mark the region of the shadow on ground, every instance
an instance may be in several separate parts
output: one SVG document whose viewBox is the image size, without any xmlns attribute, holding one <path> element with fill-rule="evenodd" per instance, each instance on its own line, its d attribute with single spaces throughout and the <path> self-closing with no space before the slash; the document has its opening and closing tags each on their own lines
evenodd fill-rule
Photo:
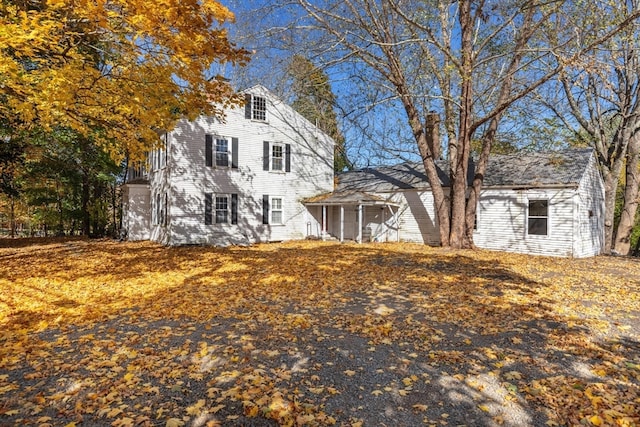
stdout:
<svg viewBox="0 0 640 427">
<path fill-rule="evenodd" d="M 610 296 L 609 271 L 628 270 L 630 279 L 623 284 L 631 294 L 640 290 L 633 275 L 636 265 L 626 266 L 623 261 L 598 259 L 602 272 L 586 277 L 587 261 L 558 260 L 483 252 L 454 252 L 414 245 L 346 245 L 303 242 L 228 249 L 193 247 L 167 248 L 145 243 L 69 241 L 0 250 L 2 286 L 6 290 L 0 298 L 0 402 L 0 423 L 82 423 L 94 425 L 182 425 L 259 425 L 280 424 L 317 425 L 527 425 L 625 422 L 638 424 L 640 360 L 637 317 L 627 315 L 638 310 L 638 300 Z M 597 311 L 604 301 L 609 309 Z"/>
</svg>

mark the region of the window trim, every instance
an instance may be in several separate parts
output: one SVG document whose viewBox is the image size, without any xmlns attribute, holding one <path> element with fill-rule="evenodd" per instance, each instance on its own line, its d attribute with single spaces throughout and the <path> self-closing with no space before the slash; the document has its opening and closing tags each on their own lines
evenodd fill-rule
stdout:
<svg viewBox="0 0 640 427">
<path fill-rule="evenodd" d="M 232 148 L 230 143 L 229 138 L 214 135 L 213 138 L 212 150 L 214 167 L 217 168 L 227 168 L 231 167 L 232 162 L 230 161 L 231 157 L 231 152 Z M 226 143 L 226 151 L 218 151 L 219 142 L 223 142 Z M 219 155 L 226 155 L 225 164 L 219 164 Z"/>
<path fill-rule="evenodd" d="M 214 194 L 213 199 L 213 219 L 212 223 L 217 225 L 220 224 L 230 224 L 230 198 L 228 194 Z M 226 205 L 226 209 L 220 209 L 218 206 L 219 201 L 222 202 L 223 200 Z M 224 212 L 224 221 L 219 221 L 218 216 L 218 212 Z"/>
<path fill-rule="evenodd" d="M 224 136 L 217 134 L 205 134 L 205 166 L 215 169 L 238 169 L 239 140 L 235 137 Z M 227 145 L 226 156 L 227 154 L 227 165 L 218 165 L 218 154 L 226 153 L 218 150 L 218 141 L 226 141 Z"/>
<path fill-rule="evenodd" d="M 236 225 L 238 222 L 238 193 L 204 193 L 204 225 Z M 218 200 L 223 198 L 226 198 L 226 221 L 218 221 L 218 217 L 217 212 L 223 210 L 218 208 Z"/>
<path fill-rule="evenodd" d="M 526 235 L 529 236 L 542 237 L 546 237 L 550 236 L 550 202 L 549 198 L 545 197 L 532 197 L 527 199 L 526 223 Z M 546 221 L 544 234 L 535 233 L 531 233 L 531 227 L 530 220 L 532 219 L 543 219 Z M 531 208 L 531 204 L 536 202 L 544 202 L 546 205 L 546 216 L 532 215 L 530 214 Z"/>
<path fill-rule="evenodd" d="M 291 144 L 275 141 L 263 141 L 263 170 L 276 173 L 291 173 Z M 277 158 L 281 160 L 281 169 L 274 169 L 274 147 L 281 147 L 281 157 Z"/>
<path fill-rule="evenodd" d="M 270 196 L 269 203 L 270 208 L 269 211 L 269 220 L 271 225 L 284 225 L 284 197 L 277 195 L 275 196 Z M 274 219 L 274 215 L 277 211 L 280 215 L 280 221 L 276 222 Z M 276 208 L 274 202 L 275 200 L 279 200 L 279 204 L 280 204 L 279 208 Z"/>
<path fill-rule="evenodd" d="M 270 153 L 269 160 L 270 166 L 269 171 L 281 173 L 285 172 L 285 148 L 283 143 L 278 142 L 274 142 L 270 144 Z M 279 160 L 280 166 L 277 170 L 274 165 L 276 160 Z M 279 149 L 280 153 L 280 157 L 276 157 L 275 154 L 276 149 Z"/>
<path fill-rule="evenodd" d="M 258 122 L 267 122 L 268 116 L 267 99 L 265 96 L 250 94 L 246 93 L 245 96 L 245 119 L 246 119 Z"/>
</svg>

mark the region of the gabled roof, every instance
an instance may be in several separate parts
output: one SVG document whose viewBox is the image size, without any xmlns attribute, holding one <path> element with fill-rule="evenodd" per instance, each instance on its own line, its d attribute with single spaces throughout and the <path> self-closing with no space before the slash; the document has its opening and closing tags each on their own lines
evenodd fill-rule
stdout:
<svg viewBox="0 0 640 427">
<path fill-rule="evenodd" d="M 322 134 L 326 138 L 330 140 L 335 144 L 335 142 L 331 136 L 301 114 L 290 105 L 281 99 L 273 92 L 266 87 L 260 84 L 256 84 L 240 91 L 238 93 L 260 96 L 265 98 L 274 106 L 276 110 L 281 109 L 285 110 L 296 117 L 296 121 L 292 123 L 283 116 L 282 112 L 278 113 L 285 122 L 290 122 L 289 124 L 293 126 L 295 124 L 300 127 L 304 122 L 305 127 L 309 129 L 313 129 L 317 132 Z M 276 114 L 273 110 L 270 114 Z"/>
<path fill-rule="evenodd" d="M 506 155 L 491 155 L 483 184 L 483 188 L 494 187 L 512 187 L 525 188 L 565 186 L 570 187 L 578 185 L 588 166 L 594 151 L 590 148 L 541 153 L 537 152 L 518 153 Z M 360 191 L 365 192 L 386 192 L 411 189 L 422 190 L 430 188 L 422 163 L 416 162 L 406 162 L 399 165 L 365 169 L 345 172 L 338 175 L 338 185 L 334 192 Z M 436 164 L 441 184 L 449 187 L 449 169 L 446 161 L 438 161 Z M 473 178 L 475 168 L 471 167 L 468 174 L 469 184 Z"/>
</svg>

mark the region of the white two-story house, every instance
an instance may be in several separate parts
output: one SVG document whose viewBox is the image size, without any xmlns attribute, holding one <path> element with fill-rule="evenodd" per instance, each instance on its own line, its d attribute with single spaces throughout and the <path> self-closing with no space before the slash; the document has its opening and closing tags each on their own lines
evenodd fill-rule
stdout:
<svg viewBox="0 0 640 427">
<path fill-rule="evenodd" d="M 321 235 L 321 215 L 305 207 L 302 200 L 333 190 L 334 177 L 333 170 L 334 141 L 327 135 L 259 84 L 245 91 L 246 107 L 228 110 L 224 120 L 201 116 L 194 121 L 181 120 L 172 131 L 163 135 L 165 148 L 150 152 L 145 166 L 131 169 L 123 189 L 123 228 L 128 240 L 150 240 L 169 245 L 200 244 L 224 245 L 299 239 Z"/>
<path fill-rule="evenodd" d="M 202 116 L 193 122 L 184 120 L 164 136 L 165 148 L 150 153 L 144 168 L 131 170 L 123 191 L 123 227 L 129 240 L 150 240 L 169 245 L 206 244 L 222 246 L 310 238 L 334 238 L 340 241 L 405 241 L 439 245 L 438 227 L 432 193 L 421 164 L 405 163 L 393 166 L 344 172 L 333 179 L 334 141 L 261 85 L 246 90 L 246 107 L 228 111 L 224 121 Z M 506 156 L 494 155 L 490 160 L 476 213 L 474 240 L 477 247 L 511 252 L 570 257 L 585 257 L 600 254 L 604 245 L 604 188 L 593 149 L 570 149 L 551 153 L 518 153 Z M 448 174 L 446 162 L 439 162 L 441 183 L 448 193 Z"/>
</svg>

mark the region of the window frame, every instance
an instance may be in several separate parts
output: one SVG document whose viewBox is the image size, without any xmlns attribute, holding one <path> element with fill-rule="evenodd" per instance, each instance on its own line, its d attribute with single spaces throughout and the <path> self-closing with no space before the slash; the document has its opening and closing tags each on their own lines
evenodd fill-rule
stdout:
<svg viewBox="0 0 640 427">
<path fill-rule="evenodd" d="M 285 146 L 283 143 L 275 142 L 270 144 L 270 171 L 275 172 L 281 173 L 285 172 L 285 159 L 286 155 L 285 152 Z M 279 160 L 280 167 L 277 170 L 274 165 L 276 160 Z M 280 152 L 280 157 L 276 157 L 275 152 L 278 148 Z"/>
<path fill-rule="evenodd" d="M 213 163 L 213 167 L 220 168 L 230 168 L 232 165 L 232 145 L 230 139 L 231 138 L 213 135 L 213 142 L 212 147 L 214 160 Z M 219 151 L 219 142 L 224 142 L 226 145 L 226 151 Z M 222 159 L 221 155 L 225 156 L 225 164 L 219 164 L 219 160 Z"/>
<path fill-rule="evenodd" d="M 251 104 L 250 108 L 251 112 L 250 115 L 252 120 L 263 122 L 267 122 L 267 102 L 266 97 L 252 94 L 251 97 Z"/>
<path fill-rule="evenodd" d="M 237 193 L 222 193 L 204 192 L 204 224 L 208 226 L 224 224 L 229 225 L 238 225 L 238 217 L 239 199 Z M 219 217 L 218 212 L 225 212 L 224 218 L 225 216 L 226 221 L 219 221 L 220 215 Z M 222 199 L 226 199 L 226 209 L 221 208 Z"/>
<path fill-rule="evenodd" d="M 269 202 L 269 220 L 271 225 L 284 225 L 284 198 L 281 196 L 275 195 L 277 196 L 270 196 Z M 274 219 L 274 213 L 279 213 L 280 217 L 279 222 Z M 275 200 L 279 201 L 279 207 L 276 207 Z"/>
<path fill-rule="evenodd" d="M 526 232 L 526 236 L 547 237 L 550 235 L 550 202 L 549 198 L 538 197 L 527 198 Z M 539 203 L 543 201 L 546 211 L 546 215 L 532 215 L 531 213 L 532 203 Z M 544 233 L 532 232 L 532 220 L 537 221 L 544 220 Z"/>
<path fill-rule="evenodd" d="M 229 194 L 213 194 L 213 201 L 212 211 L 213 217 L 212 223 L 217 225 L 218 224 L 230 224 L 230 217 L 231 205 L 230 200 L 231 198 Z M 219 208 L 219 200 L 222 204 L 223 199 L 227 207 L 223 209 Z M 218 215 L 219 212 L 224 212 L 224 221 L 220 221 Z"/>
</svg>

